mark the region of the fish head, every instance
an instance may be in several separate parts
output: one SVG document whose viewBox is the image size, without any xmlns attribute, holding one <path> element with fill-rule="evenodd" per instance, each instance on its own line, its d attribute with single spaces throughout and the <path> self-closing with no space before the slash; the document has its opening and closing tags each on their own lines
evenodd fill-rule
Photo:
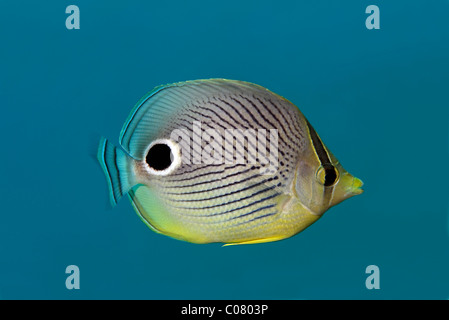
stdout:
<svg viewBox="0 0 449 320">
<path fill-rule="evenodd" d="M 295 175 L 294 192 L 304 206 L 308 208 L 312 214 L 321 215 L 330 208 L 349 198 L 362 193 L 363 182 L 346 171 L 336 158 L 328 151 L 330 162 L 322 164 L 317 157 L 312 154 L 301 159 L 296 169 Z"/>
</svg>

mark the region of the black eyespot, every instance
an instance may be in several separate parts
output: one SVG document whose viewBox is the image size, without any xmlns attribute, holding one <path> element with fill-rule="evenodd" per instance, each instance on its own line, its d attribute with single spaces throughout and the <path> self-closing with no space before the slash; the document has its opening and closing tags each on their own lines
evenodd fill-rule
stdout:
<svg viewBox="0 0 449 320">
<path fill-rule="evenodd" d="M 338 177 L 336 170 L 333 166 L 323 168 L 325 169 L 325 175 L 324 186 L 329 187 L 327 186 L 332 186 L 336 181 Z"/>
<path fill-rule="evenodd" d="M 169 168 L 172 163 L 173 156 L 169 145 L 162 143 L 152 145 L 146 156 L 146 161 L 150 168 L 159 171 Z"/>
</svg>

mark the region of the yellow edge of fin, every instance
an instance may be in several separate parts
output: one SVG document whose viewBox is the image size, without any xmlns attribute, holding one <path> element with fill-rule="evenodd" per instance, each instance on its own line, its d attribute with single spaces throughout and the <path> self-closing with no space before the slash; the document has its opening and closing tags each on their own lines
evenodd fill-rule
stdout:
<svg viewBox="0 0 449 320">
<path fill-rule="evenodd" d="M 193 235 L 186 230 L 184 226 L 176 221 L 172 220 L 170 215 L 163 205 L 148 186 L 140 184 L 131 189 L 129 193 L 129 197 L 133 207 L 140 219 L 153 231 L 171 238 L 192 243 L 206 243 L 208 242 Z"/>
<path fill-rule="evenodd" d="M 286 238 L 286 236 L 272 236 L 274 237 L 270 237 L 252 240 L 245 241 L 232 243 L 228 243 L 223 245 L 223 247 L 226 246 L 239 245 L 250 244 L 254 244 L 270 242 L 282 240 Z"/>
</svg>

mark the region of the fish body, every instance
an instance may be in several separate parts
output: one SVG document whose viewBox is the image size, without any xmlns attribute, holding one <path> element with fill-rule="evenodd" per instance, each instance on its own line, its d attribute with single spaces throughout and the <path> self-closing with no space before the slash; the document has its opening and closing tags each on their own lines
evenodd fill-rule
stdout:
<svg viewBox="0 0 449 320">
<path fill-rule="evenodd" d="M 128 194 L 134 209 L 146 225 L 156 232 L 178 239 L 196 243 L 222 242 L 228 244 L 244 244 L 274 241 L 290 237 L 303 230 L 320 218 L 327 209 L 350 197 L 361 193 L 362 182 L 347 172 L 328 149 L 299 109 L 288 100 L 260 86 L 242 81 L 219 79 L 180 82 L 155 88 L 138 102 L 130 114 L 121 131 L 118 148 L 105 139 L 100 140 L 98 159 L 106 175 L 110 192 L 111 201 L 114 205 L 122 196 Z"/>
</svg>

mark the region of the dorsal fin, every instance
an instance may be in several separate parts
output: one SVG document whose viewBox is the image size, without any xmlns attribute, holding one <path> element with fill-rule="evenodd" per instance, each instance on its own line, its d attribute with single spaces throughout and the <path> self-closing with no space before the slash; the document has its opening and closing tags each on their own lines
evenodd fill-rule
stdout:
<svg viewBox="0 0 449 320">
<path fill-rule="evenodd" d="M 250 83 L 241 81 L 221 79 L 210 79 L 206 80 L 198 80 L 175 83 L 157 87 L 147 94 L 138 102 L 129 116 L 122 129 L 119 142 L 123 149 L 136 159 L 140 160 L 144 158 L 144 153 L 149 144 L 157 138 L 159 132 L 167 121 L 173 117 L 178 112 L 190 104 L 200 102 L 206 100 L 211 97 L 228 92 L 233 93 L 244 90 L 249 90 L 273 94 L 268 90 L 260 86 Z"/>
</svg>

